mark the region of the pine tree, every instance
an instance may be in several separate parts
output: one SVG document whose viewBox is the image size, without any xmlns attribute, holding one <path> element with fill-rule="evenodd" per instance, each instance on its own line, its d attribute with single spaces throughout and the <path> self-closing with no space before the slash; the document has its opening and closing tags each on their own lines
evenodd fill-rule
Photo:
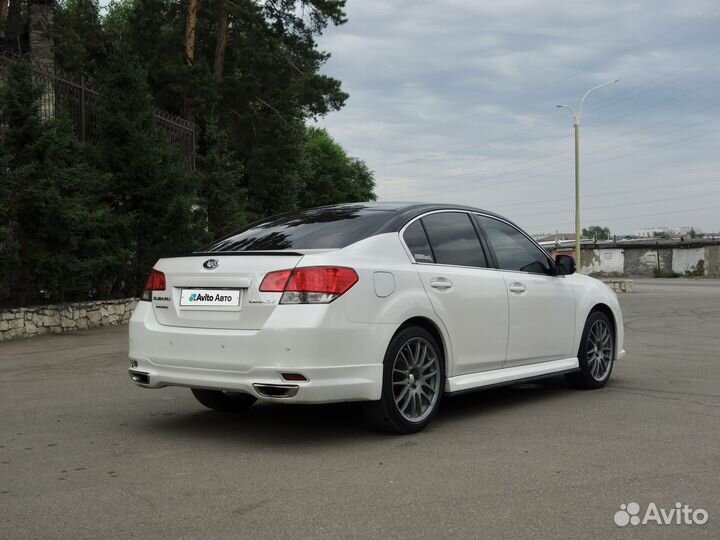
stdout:
<svg viewBox="0 0 720 540">
<path fill-rule="evenodd" d="M 106 178 L 83 160 L 84 150 L 78 143 L 67 119 L 59 118 L 44 122 L 40 119 L 37 103 L 42 91 L 33 82 L 30 66 L 22 62 L 11 65 L 5 85 L 0 93 L 0 120 L 7 126 L 0 154 L 2 165 L 2 195 L 7 204 L 1 211 L 3 221 L 2 260 L 7 264 L 1 280 L 6 291 L 11 291 L 14 303 L 21 304 L 41 299 L 40 290 L 47 291 L 51 300 L 59 301 L 86 297 L 86 292 L 113 274 L 113 246 L 104 245 L 102 239 L 105 232 L 114 227 L 110 209 L 99 200 Z"/>
<path fill-rule="evenodd" d="M 206 126 L 203 144 L 207 149 L 207 153 L 198 160 L 198 171 L 200 178 L 200 187 L 199 191 L 201 206 L 206 209 L 207 223 L 207 230 L 211 238 L 217 238 L 234 230 L 247 222 L 247 194 L 244 186 L 244 173 L 242 164 L 238 161 L 236 154 L 230 146 L 230 139 L 225 129 L 220 126 L 217 120 L 213 119 Z"/>
<path fill-rule="evenodd" d="M 107 37 L 102 26 L 99 1 L 95 0 L 67 0 L 56 5 L 52 30 L 55 66 L 68 73 L 84 73 L 91 76 L 106 57 Z"/>
<path fill-rule="evenodd" d="M 97 112 L 98 131 L 97 166 L 113 177 L 105 198 L 116 212 L 126 217 L 116 241 L 129 255 L 123 289 L 130 295 L 138 294 L 151 267 L 163 255 L 191 251 L 200 237 L 194 226 L 193 210 L 195 203 L 196 177 L 185 170 L 176 151 L 155 125 L 154 109 L 147 82 L 147 73 L 127 50 L 119 49 L 109 55 L 106 66 L 99 74 L 98 81 L 104 93 Z"/>
<path fill-rule="evenodd" d="M 318 49 L 316 38 L 329 24 L 339 25 L 345 22 L 344 0 L 283 0 L 279 2 L 260 2 L 256 0 L 239 0 L 231 2 L 200 2 L 194 36 L 192 62 L 186 62 L 184 47 L 188 4 L 164 0 L 136 0 L 111 6 L 109 18 L 114 35 L 122 35 L 130 48 L 141 58 L 149 73 L 151 90 L 159 106 L 179 114 L 191 109 L 197 124 L 209 124 L 212 118 L 219 118 L 235 160 L 242 165 L 242 181 L 228 197 L 246 201 L 246 216 L 251 220 L 304 206 L 302 190 L 312 182 L 303 173 L 306 121 L 342 108 L 347 96 L 339 81 L 319 72 L 330 55 Z M 198 163 L 217 160 L 217 150 L 210 146 L 212 139 L 208 137 L 199 140 Z M 358 161 L 354 174 L 361 185 L 370 172 Z M 219 230 L 217 223 L 210 229 Z M 214 211 L 208 207 L 208 216 Z"/>
</svg>

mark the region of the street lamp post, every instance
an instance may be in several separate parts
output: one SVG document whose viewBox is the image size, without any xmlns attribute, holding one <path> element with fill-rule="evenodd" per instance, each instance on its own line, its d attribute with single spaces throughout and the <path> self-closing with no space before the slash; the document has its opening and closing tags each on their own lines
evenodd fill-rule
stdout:
<svg viewBox="0 0 720 540">
<path fill-rule="evenodd" d="M 616 79 L 594 87 L 587 91 L 581 99 L 577 115 L 570 106 L 564 105 L 558 105 L 555 107 L 566 108 L 571 112 L 573 121 L 574 130 L 575 152 L 575 258 L 577 262 L 577 267 L 581 269 L 581 245 L 580 241 L 581 237 L 580 200 L 580 123 L 584 102 L 590 93 L 599 88 L 618 82 L 621 79 Z"/>
</svg>

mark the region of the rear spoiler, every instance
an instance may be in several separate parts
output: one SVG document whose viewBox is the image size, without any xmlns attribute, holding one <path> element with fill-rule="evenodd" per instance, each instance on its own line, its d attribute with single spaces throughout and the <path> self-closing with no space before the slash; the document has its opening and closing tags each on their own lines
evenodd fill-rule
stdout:
<svg viewBox="0 0 720 540">
<path fill-rule="evenodd" d="M 292 251 L 274 250 L 262 251 L 259 250 L 255 251 L 224 251 L 202 252 L 193 252 L 188 254 L 174 255 L 162 257 L 163 258 L 173 258 L 196 257 L 228 256 L 304 256 L 304 253 Z"/>
</svg>

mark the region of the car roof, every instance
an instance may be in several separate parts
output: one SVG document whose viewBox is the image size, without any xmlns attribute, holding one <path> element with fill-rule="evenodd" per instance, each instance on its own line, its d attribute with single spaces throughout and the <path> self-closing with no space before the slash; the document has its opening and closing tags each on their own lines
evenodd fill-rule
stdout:
<svg viewBox="0 0 720 540">
<path fill-rule="evenodd" d="M 252 236 L 252 242 L 266 241 L 274 235 L 279 235 L 288 240 L 289 232 L 275 229 L 287 226 L 293 228 L 313 224 L 327 224 L 338 221 L 348 222 L 363 215 L 366 219 L 364 227 L 362 219 L 347 227 L 331 228 L 320 235 L 326 242 L 329 236 L 334 236 L 338 244 L 337 249 L 366 238 L 388 233 L 397 233 L 412 220 L 429 212 L 441 210 L 477 212 L 493 216 L 510 223 L 507 219 L 494 213 L 470 206 L 440 203 L 398 202 L 382 201 L 380 202 L 364 202 L 330 205 L 305 209 L 272 216 L 249 224 L 242 228 L 212 242 L 196 253 L 204 253 L 224 251 L 255 251 L 280 250 L 280 247 L 251 248 L 228 247 L 228 241 L 249 242 Z M 298 247 L 294 245 L 293 249 L 318 249 L 310 246 Z M 345 240 L 340 240 L 344 229 Z M 241 235 L 251 235 L 241 240 Z M 249 233 L 254 230 L 261 231 L 256 233 Z"/>
<path fill-rule="evenodd" d="M 403 226 L 416 217 L 431 211 L 442 210 L 456 210 L 482 213 L 508 221 L 506 218 L 493 212 L 471 206 L 448 203 L 437 203 L 390 201 L 375 201 L 369 202 L 348 203 L 324 206 L 312 209 L 316 213 L 324 210 L 355 209 L 362 209 L 370 211 L 379 211 L 388 212 L 388 219 L 381 231 L 375 234 L 399 231 Z"/>
</svg>

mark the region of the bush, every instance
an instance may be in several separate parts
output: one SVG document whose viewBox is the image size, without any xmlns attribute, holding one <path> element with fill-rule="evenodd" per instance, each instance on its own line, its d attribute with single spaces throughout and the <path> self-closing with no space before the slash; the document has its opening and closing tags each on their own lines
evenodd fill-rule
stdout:
<svg viewBox="0 0 720 540">
<path fill-rule="evenodd" d="M 0 93 L 0 120 L 6 127 L 0 151 L 0 192 L 3 203 L 0 207 L 0 258 L 4 267 L 0 280 L 0 303 L 20 305 L 50 298 L 54 301 L 87 297 L 87 291 L 93 288 L 99 276 L 107 276 L 112 247 L 103 246 L 102 237 L 114 225 L 111 209 L 101 199 L 107 177 L 83 160 L 84 150 L 78 143 L 67 119 L 61 117 L 42 123 L 37 104 L 43 90 L 34 84 L 29 66 L 22 62 L 10 66 L 5 84 Z"/>
<path fill-rule="evenodd" d="M 112 242 L 125 259 L 117 269 L 119 278 L 114 285 L 113 291 L 115 295 L 138 296 L 151 267 L 161 256 L 192 251 L 200 238 L 194 214 L 197 177 L 184 168 L 177 153 L 154 124 L 154 107 L 147 83 L 147 74 L 132 55 L 121 49 L 109 55 L 106 66 L 100 73 L 98 79 L 105 92 L 97 113 L 99 140 L 96 146 L 96 166 L 111 177 L 103 199 L 118 217 L 117 227 L 112 236 Z"/>
<path fill-rule="evenodd" d="M 674 278 L 681 277 L 681 274 L 675 272 L 670 270 L 666 270 L 659 268 L 655 268 L 653 272 L 655 278 Z"/>
</svg>

